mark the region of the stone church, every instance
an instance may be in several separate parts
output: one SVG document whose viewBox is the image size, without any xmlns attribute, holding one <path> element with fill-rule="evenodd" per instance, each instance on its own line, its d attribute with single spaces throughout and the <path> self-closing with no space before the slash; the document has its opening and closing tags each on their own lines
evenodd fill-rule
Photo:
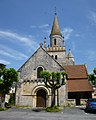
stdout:
<svg viewBox="0 0 96 120">
<path fill-rule="evenodd" d="M 77 80 L 79 75 L 80 76 L 82 76 L 83 78 L 82 74 L 85 73 L 83 80 L 87 79 L 86 80 L 87 82 L 87 86 L 88 90 L 83 91 L 85 95 L 86 91 L 89 96 L 87 97 L 90 97 L 92 92 L 92 89 L 89 83 L 88 84 L 88 79 L 86 67 L 83 65 L 81 65 L 81 68 L 78 69 L 78 65 L 76 66 L 75 63 L 74 58 L 70 50 L 69 51 L 67 55 L 66 50 L 66 49 L 64 45 L 64 37 L 63 37 L 59 27 L 57 16 L 55 13 L 51 32 L 50 35 L 50 44 L 47 48 L 46 41 L 46 37 L 44 40 L 44 47 L 42 43 L 40 43 L 40 46 L 28 60 L 19 68 L 18 72 L 19 76 L 19 80 L 16 93 L 16 104 L 22 106 L 42 107 L 47 107 L 51 105 L 51 95 L 52 97 L 51 89 L 45 87 L 44 82 L 42 78 L 40 78 L 40 72 L 46 70 L 50 72 L 60 72 L 64 71 L 68 73 L 66 74 L 69 74 L 68 79 L 70 79 L 70 70 L 74 69 L 75 68 L 70 67 L 71 66 L 76 67 L 74 72 L 73 70 L 72 72 L 73 74 L 71 75 L 76 76 L 75 74 L 77 68 L 77 72 L 78 70 Z M 76 91 L 73 90 L 74 88 L 74 85 L 72 89 L 72 93 L 72 95 L 70 90 L 70 95 L 68 95 L 68 87 L 71 88 L 68 85 L 68 80 L 66 80 L 66 84 L 60 87 L 58 91 L 59 99 L 59 104 L 60 106 L 64 106 L 67 105 L 68 99 L 68 97 L 74 99 L 76 99 L 75 97 L 73 98 L 72 97 L 75 93 L 73 92 L 76 92 L 76 96 L 78 92 Z M 56 90 L 55 97 L 56 103 L 57 105 L 57 92 Z M 80 72 L 82 68 L 83 67 L 84 67 L 83 72 L 82 70 L 81 75 L 79 73 Z M 79 92 L 82 92 L 82 88 L 83 90 L 82 86 L 81 89 Z M 80 71 L 78 71 L 79 69 Z M 71 69 L 68 69 L 69 68 Z M 73 78 L 74 80 L 74 77 Z M 72 88 L 72 85 L 71 86 Z"/>
</svg>

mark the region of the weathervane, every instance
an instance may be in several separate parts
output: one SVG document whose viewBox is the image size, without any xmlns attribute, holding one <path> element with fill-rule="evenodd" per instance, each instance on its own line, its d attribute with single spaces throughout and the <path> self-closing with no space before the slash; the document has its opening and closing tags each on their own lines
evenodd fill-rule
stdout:
<svg viewBox="0 0 96 120">
<path fill-rule="evenodd" d="M 57 15 L 57 10 L 55 5 L 55 15 Z"/>
</svg>

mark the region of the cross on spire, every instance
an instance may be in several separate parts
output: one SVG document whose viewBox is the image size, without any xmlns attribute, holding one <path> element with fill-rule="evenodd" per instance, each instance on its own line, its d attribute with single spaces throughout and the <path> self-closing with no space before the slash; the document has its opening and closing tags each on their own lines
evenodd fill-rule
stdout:
<svg viewBox="0 0 96 120">
<path fill-rule="evenodd" d="M 55 5 L 55 15 L 57 15 L 57 10 Z"/>
</svg>

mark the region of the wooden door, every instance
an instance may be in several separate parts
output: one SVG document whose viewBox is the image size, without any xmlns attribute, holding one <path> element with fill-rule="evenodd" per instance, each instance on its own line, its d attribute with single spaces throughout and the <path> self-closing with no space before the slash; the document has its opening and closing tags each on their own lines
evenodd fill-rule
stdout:
<svg viewBox="0 0 96 120">
<path fill-rule="evenodd" d="M 37 91 L 37 102 L 36 100 L 37 104 L 36 102 L 36 107 L 46 107 L 46 94 L 45 90 L 41 89 Z"/>
</svg>

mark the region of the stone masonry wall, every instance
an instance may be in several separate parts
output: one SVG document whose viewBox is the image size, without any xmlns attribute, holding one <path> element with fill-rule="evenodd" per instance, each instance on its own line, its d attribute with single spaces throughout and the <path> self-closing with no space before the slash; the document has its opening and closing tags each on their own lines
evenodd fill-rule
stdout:
<svg viewBox="0 0 96 120">
<path fill-rule="evenodd" d="M 34 93 L 34 96 L 32 92 L 37 86 L 38 90 L 40 88 L 42 88 L 47 91 L 49 98 L 48 104 L 52 103 L 50 102 L 51 100 L 50 95 L 51 97 L 51 91 L 46 88 L 45 89 L 44 83 L 36 82 L 37 78 L 37 69 L 38 67 L 42 67 L 44 70 L 48 70 L 50 72 L 59 72 L 63 70 L 63 69 L 58 63 L 54 61 L 52 57 L 48 54 L 47 53 L 44 49 L 40 47 L 25 63 L 19 70 L 19 82 L 21 82 L 21 87 L 19 88 L 17 88 L 16 97 L 16 103 L 19 105 L 27 105 L 31 106 L 36 107 L 36 93 Z M 61 101 L 60 103 L 61 105 L 61 102 L 64 102 L 62 99 L 63 96 L 64 99 L 65 94 L 62 94 L 62 96 L 61 98 L 60 96 L 60 101 Z M 66 89 L 60 89 L 61 93 L 60 94 L 64 92 L 65 91 L 62 91 Z M 30 82 L 25 82 L 28 81 Z"/>
</svg>

